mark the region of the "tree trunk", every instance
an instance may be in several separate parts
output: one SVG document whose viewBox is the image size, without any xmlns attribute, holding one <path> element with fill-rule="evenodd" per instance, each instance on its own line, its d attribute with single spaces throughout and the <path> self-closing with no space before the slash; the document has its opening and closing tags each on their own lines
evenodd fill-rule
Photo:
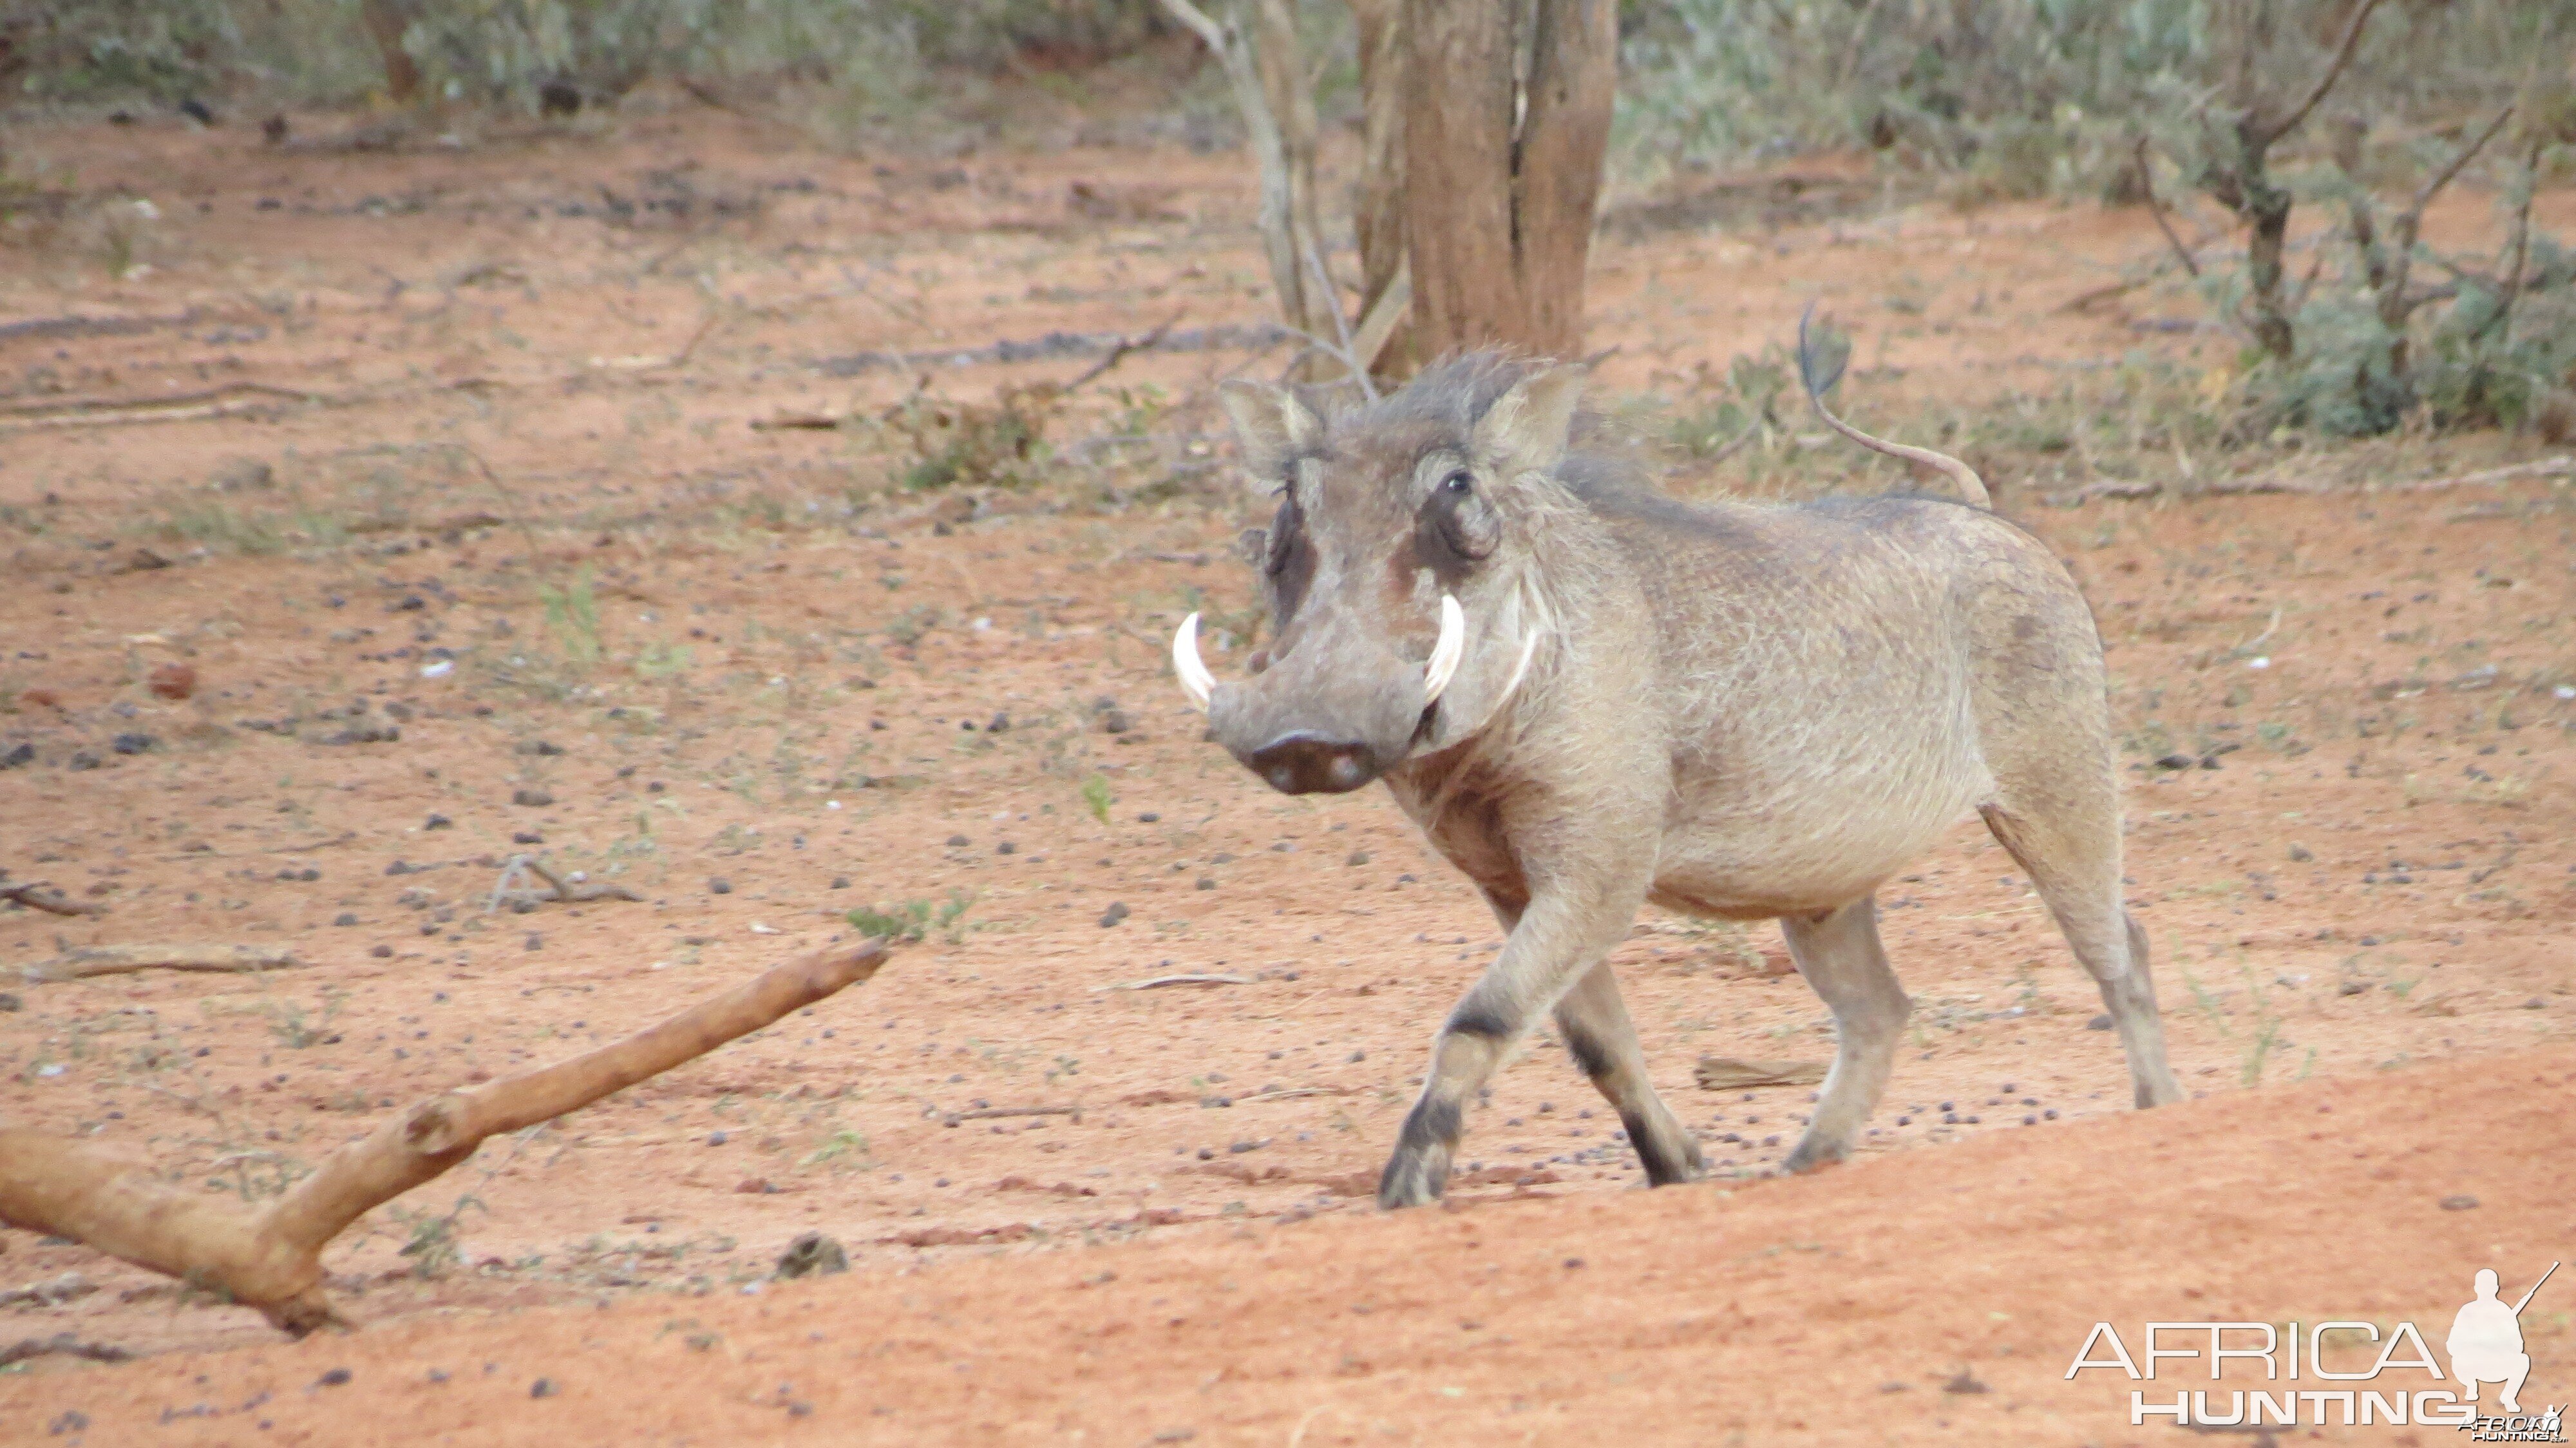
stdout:
<svg viewBox="0 0 2576 1448">
<path fill-rule="evenodd" d="M 361 0 L 361 18 L 380 52 L 385 72 L 388 94 L 398 104 L 409 104 L 419 97 L 422 78 L 417 64 L 404 47 L 403 38 L 409 27 L 411 16 L 403 0 Z"/>
<path fill-rule="evenodd" d="M 1408 214 L 1405 221 L 1418 345 L 1428 355 L 1489 344 L 1559 358 L 1576 356 L 1582 348 L 1582 284 L 1616 86 L 1616 12 L 1613 0 L 1531 0 L 1526 7 L 1487 0 L 1402 0 L 1408 67 L 1402 123 Z"/>
</svg>

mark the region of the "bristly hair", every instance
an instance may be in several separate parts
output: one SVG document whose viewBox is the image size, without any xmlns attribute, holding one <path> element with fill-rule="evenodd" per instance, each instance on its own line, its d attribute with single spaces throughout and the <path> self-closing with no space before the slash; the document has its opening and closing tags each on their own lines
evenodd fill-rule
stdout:
<svg viewBox="0 0 2576 1448">
<path fill-rule="evenodd" d="M 1462 441 L 1506 393 L 1526 378 L 1556 363 L 1495 348 L 1483 348 L 1439 357 L 1396 390 L 1375 400 L 1349 404 L 1326 413 L 1335 431 L 1427 425 L 1454 431 Z M 1573 417 L 1567 457 L 1557 471 L 1561 480 L 1578 487 L 1585 481 L 1652 487 L 1631 441 L 1604 415 L 1586 404 Z"/>
</svg>

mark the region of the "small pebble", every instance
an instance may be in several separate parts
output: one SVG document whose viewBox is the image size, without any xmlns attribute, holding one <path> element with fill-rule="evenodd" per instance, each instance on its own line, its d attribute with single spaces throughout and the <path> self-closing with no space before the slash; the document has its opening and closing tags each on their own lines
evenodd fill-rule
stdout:
<svg viewBox="0 0 2576 1448">
<path fill-rule="evenodd" d="M 353 1376 L 350 1369 L 343 1367 L 336 1367 L 325 1372 L 317 1381 L 317 1386 L 334 1387 L 344 1385 L 350 1382 Z"/>
<path fill-rule="evenodd" d="M 733 888 L 729 881 L 719 876 L 709 879 L 708 888 L 711 893 L 719 895 L 731 894 Z"/>
<path fill-rule="evenodd" d="M 530 1398 L 545 1398 L 557 1395 L 560 1389 L 550 1379 L 542 1377 L 535 1380 L 530 1389 Z"/>
</svg>

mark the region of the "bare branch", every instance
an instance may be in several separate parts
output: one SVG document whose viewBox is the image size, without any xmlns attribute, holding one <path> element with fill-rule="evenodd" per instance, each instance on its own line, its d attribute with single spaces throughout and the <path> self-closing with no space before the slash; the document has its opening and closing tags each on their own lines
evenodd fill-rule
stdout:
<svg viewBox="0 0 2576 1448">
<path fill-rule="evenodd" d="M 2142 193 L 2159 230 L 2188 274 L 2196 279 L 2202 274 L 2196 259 L 2171 226 L 2156 193 L 2149 156 L 2149 140 L 2142 136 L 2137 141 L 2135 153 Z"/>
<path fill-rule="evenodd" d="M 2508 102 L 2487 125 L 2453 157 L 2451 161 L 2420 188 L 2409 209 L 2412 215 L 2419 218 L 2435 197 L 2504 126 L 2515 110 L 2515 103 Z"/>
<path fill-rule="evenodd" d="M 157 969 L 218 973 L 255 973 L 268 970 L 295 968 L 306 964 L 284 949 L 191 942 L 187 943 L 92 947 L 75 950 L 53 961 L 25 967 L 25 979 L 31 983 L 62 982 Z"/>
<path fill-rule="evenodd" d="M 2504 286 L 2501 291 L 2497 322 L 2503 329 L 2503 340 L 2509 343 L 2512 337 L 2512 311 L 2523 289 L 2530 231 L 2530 218 L 2538 180 L 2538 165 L 2546 137 L 2534 136 L 2523 164 L 2522 190 L 2508 252 L 2511 258 L 2504 271 Z"/>
<path fill-rule="evenodd" d="M 1352 378 L 1368 401 L 1375 402 L 1379 396 L 1368 369 L 1370 360 L 1359 356 L 1338 293 L 1319 253 L 1310 238 L 1303 238 L 1305 259 L 1312 272 L 1321 299 L 1331 314 L 1339 344 L 1340 354 L 1350 369 Z"/>
<path fill-rule="evenodd" d="M 1150 331 L 1137 337 L 1121 336 L 1098 361 L 1058 389 L 1058 396 L 1072 393 L 1115 368 L 1133 351 L 1151 349 L 1167 335 L 1185 313 L 1176 312 L 1172 317 Z"/>
<path fill-rule="evenodd" d="M 2258 128 L 2262 145 L 2267 146 L 2296 129 L 2333 86 L 2354 54 L 2363 29 L 2379 4 L 2379 0 L 2363 0 L 2350 19 L 2330 62 L 2307 95 L 2289 114 L 2276 122 Z"/>
<path fill-rule="evenodd" d="M 12 902 L 31 909 L 64 916 L 92 916 L 105 914 L 107 907 L 75 901 L 44 884 L 29 882 L 18 884 L 0 884 L 0 902 Z"/>
<path fill-rule="evenodd" d="M 1363 316 L 1351 344 L 1354 358 L 1373 371 L 1411 308 L 1412 284 L 1409 256 L 1398 260 L 1393 276 Z"/>
<path fill-rule="evenodd" d="M 220 1291 L 263 1312 L 279 1328 L 297 1336 L 341 1320 L 323 1289 L 322 1248 L 366 1213 L 465 1161 L 484 1139 L 551 1120 L 695 1058 L 873 975 L 887 957 L 886 942 L 874 938 L 810 953 L 619 1042 L 557 1064 L 420 1102 L 362 1138 L 331 1153 L 282 1197 L 259 1210 L 173 1185 L 148 1166 L 95 1142 L 0 1128 L 0 1224 L 70 1237 L 129 1262 Z"/>
</svg>

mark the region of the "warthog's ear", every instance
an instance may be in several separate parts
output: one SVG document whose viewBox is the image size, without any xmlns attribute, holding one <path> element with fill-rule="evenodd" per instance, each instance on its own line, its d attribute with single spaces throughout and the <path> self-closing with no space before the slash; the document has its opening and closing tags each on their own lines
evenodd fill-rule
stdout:
<svg viewBox="0 0 2576 1448">
<path fill-rule="evenodd" d="M 1558 366 L 1526 376 L 1494 404 L 1477 423 L 1472 438 L 1477 454 L 1499 461 L 1512 473 L 1553 469 L 1566 453 L 1574 413 L 1587 377 L 1579 368 Z"/>
<path fill-rule="evenodd" d="M 1292 391 L 1264 383 L 1237 380 L 1220 388 L 1220 401 L 1234 427 L 1245 468 L 1264 495 L 1274 490 L 1283 479 L 1288 460 L 1319 445 L 1325 428 L 1322 419 Z"/>
</svg>

